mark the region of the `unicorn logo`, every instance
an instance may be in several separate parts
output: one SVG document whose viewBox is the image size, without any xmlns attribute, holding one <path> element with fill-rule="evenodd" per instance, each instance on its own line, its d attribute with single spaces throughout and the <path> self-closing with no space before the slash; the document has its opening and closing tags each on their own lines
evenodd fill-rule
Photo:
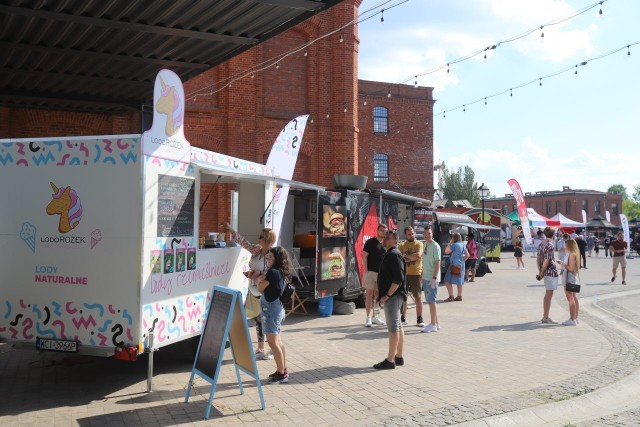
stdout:
<svg viewBox="0 0 640 427">
<path fill-rule="evenodd" d="M 159 78 L 161 86 L 161 95 L 156 104 L 156 111 L 167 116 L 165 128 L 165 132 L 168 137 L 170 137 L 174 135 L 182 125 L 182 107 L 180 104 L 180 98 L 174 86 L 167 86 L 161 77 Z"/>
<path fill-rule="evenodd" d="M 51 182 L 50 184 L 53 190 L 52 199 L 46 208 L 47 215 L 60 215 L 58 230 L 62 233 L 67 233 L 78 226 L 82 217 L 82 209 L 81 202 L 76 192 L 69 186 L 65 188 L 59 188 Z"/>
</svg>

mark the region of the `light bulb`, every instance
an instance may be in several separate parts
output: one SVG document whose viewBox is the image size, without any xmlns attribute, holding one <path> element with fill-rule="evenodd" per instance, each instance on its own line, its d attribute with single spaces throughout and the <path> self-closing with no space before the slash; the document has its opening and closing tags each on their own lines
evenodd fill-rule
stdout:
<svg viewBox="0 0 640 427">
<path fill-rule="evenodd" d="M 388 91 L 387 97 L 390 98 L 391 97 L 391 93 L 389 92 Z"/>
<path fill-rule="evenodd" d="M 279 64 L 280 63 L 276 62 L 276 69 L 279 69 Z"/>
<path fill-rule="evenodd" d="M 327 111 L 326 118 L 329 119 L 330 115 L 329 111 L 328 113 Z"/>
<path fill-rule="evenodd" d="M 343 36 L 341 33 L 339 37 L 339 41 L 341 44 L 344 40 Z"/>
<path fill-rule="evenodd" d="M 365 107 L 367 105 L 367 101 L 365 100 L 363 104 Z"/>
<path fill-rule="evenodd" d="M 307 49 L 304 49 L 304 56 L 307 57 L 308 55 Z"/>
</svg>

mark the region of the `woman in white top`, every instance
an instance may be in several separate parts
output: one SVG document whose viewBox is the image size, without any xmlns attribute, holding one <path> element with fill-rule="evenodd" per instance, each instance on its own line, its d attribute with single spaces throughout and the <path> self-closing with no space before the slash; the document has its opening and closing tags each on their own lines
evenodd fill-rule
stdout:
<svg viewBox="0 0 640 427">
<path fill-rule="evenodd" d="M 566 252 L 567 256 L 566 260 L 560 258 L 557 262 L 563 267 L 563 275 L 565 287 L 565 294 L 569 304 L 570 318 L 562 324 L 568 326 L 575 326 L 578 324 L 579 306 L 578 294 L 575 292 L 566 291 L 566 283 L 579 284 L 580 252 L 577 244 L 574 239 L 568 239 L 566 242 Z"/>
</svg>

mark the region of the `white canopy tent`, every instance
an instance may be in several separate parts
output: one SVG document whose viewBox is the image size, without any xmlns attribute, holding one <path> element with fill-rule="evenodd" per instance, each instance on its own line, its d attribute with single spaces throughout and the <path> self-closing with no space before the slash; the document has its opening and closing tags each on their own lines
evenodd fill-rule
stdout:
<svg viewBox="0 0 640 427">
<path fill-rule="evenodd" d="M 570 219 L 566 217 L 560 213 L 555 214 L 551 219 L 557 221 L 559 221 L 560 227 L 586 227 L 585 223 L 575 221 Z"/>
</svg>

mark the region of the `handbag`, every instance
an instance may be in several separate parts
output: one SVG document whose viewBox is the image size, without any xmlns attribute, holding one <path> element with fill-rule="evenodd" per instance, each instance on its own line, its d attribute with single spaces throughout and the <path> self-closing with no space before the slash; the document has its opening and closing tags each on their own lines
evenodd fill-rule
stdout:
<svg viewBox="0 0 640 427">
<path fill-rule="evenodd" d="M 460 276 L 462 272 L 462 266 L 456 266 L 452 264 L 451 266 L 450 264 L 450 271 L 453 276 Z"/>
<path fill-rule="evenodd" d="M 569 283 L 567 279 L 567 281 L 565 285 L 565 290 L 569 292 L 579 293 L 581 288 L 581 284 Z M 580 276 L 578 270 L 578 278 L 581 283 L 581 281 Z M 568 278 L 568 273 L 566 277 Z"/>
<path fill-rule="evenodd" d="M 260 300 L 254 296 L 253 296 L 250 291 L 247 295 L 245 302 L 245 309 L 247 319 L 252 319 L 258 317 L 261 311 Z"/>
</svg>

